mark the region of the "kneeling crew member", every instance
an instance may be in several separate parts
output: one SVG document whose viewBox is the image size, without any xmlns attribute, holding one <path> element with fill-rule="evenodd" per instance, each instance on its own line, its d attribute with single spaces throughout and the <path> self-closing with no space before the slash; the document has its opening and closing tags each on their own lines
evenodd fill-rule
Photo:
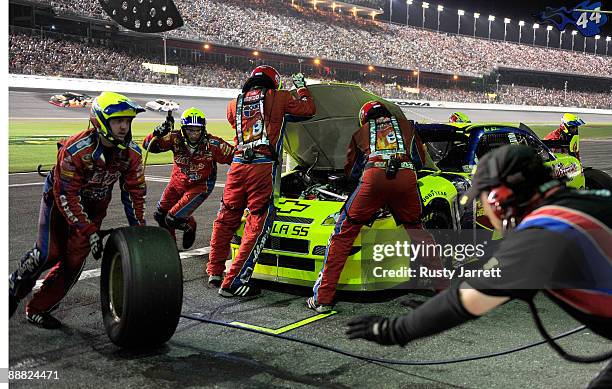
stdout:
<svg viewBox="0 0 612 389">
<path fill-rule="evenodd" d="M 545 140 L 557 140 L 570 146 L 569 153 L 579 159 L 579 145 L 578 141 L 572 142 L 573 138 L 579 136 L 579 126 L 586 124 L 581 118 L 576 115 L 568 113 L 565 113 L 562 118 L 559 128 L 552 131 L 543 138 Z M 564 148 L 551 147 L 551 151 L 560 153 L 567 152 Z"/>
</svg>

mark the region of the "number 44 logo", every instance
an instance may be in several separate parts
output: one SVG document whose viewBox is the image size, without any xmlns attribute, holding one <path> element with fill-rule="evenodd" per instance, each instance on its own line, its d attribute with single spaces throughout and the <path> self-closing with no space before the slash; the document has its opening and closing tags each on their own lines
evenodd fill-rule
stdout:
<svg viewBox="0 0 612 389">
<path fill-rule="evenodd" d="M 576 23 L 576 24 L 584 29 L 586 29 L 589 22 L 590 21 L 596 23 L 594 24 L 599 24 L 601 20 L 602 16 L 601 9 L 600 7 L 596 7 L 591 13 L 590 11 L 590 16 L 587 17 L 587 12 L 582 12 Z"/>
</svg>

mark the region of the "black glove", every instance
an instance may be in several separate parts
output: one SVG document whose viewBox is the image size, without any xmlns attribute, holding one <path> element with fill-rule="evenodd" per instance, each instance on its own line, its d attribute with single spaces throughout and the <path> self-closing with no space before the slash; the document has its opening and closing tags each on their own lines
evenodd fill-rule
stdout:
<svg viewBox="0 0 612 389">
<path fill-rule="evenodd" d="M 89 241 L 91 253 L 93 257 L 95 260 L 99 260 L 102 256 L 103 252 L 103 243 L 102 239 L 96 231 L 89 236 Z"/>
<path fill-rule="evenodd" d="M 167 121 L 166 121 L 156 127 L 153 131 L 153 135 L 158 138 L 159 138 L 163 137 L 169 133 L 172 128 L 172 124 Z"/>
<path fill-rule="evenodd" d="M 375 315 L 369 315 L 353 319 L 348 324 L 347 334 L 349 339 L 356 339 L 361 338 L 378 343 L 382 345 L 394 345 L 399 343 L 393 337 L 391 326 L 393 319 Z"/>
<path fill-rule="evenodd" d="M 306 83 L 304 77 L 304 76 L 302 73 L 292 74 L 292 80 L 294 85 L 297 89 L 306 87 Z"/>
</svg>

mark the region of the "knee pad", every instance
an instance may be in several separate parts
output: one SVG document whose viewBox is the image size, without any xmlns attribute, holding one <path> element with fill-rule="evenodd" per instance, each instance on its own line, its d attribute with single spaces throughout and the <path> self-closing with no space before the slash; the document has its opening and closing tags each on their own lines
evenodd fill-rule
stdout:
<svg viewBox="0 0 612 389">
<path fill-rule="evenodd" d="M 165 218 L 165 222 L 168 227 L 168 228 L 172 228 L 182 230 L 184 230 L 189 227 L 187 225 L 187 220 L 182 218 L 178 218 L 173 215 L 169 214 L 167 214 Z"/>
<path fill-rule="evenodd" d="M 167 212 L 165 212 L 158 208 L 154 213 L 153 216 L 154 220 L 157 222 L 160 227 L 164 228 L 168 228 L 167 224 L 166 223 L 166 218 Z"/>
</svg>

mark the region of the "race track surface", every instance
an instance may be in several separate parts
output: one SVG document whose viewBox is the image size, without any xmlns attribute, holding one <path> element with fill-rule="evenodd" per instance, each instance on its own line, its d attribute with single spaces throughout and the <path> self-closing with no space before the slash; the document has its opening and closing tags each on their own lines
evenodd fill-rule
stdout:
<svg viewBox="0 0 612 389">
<path fill-rule="evenodd" d="M 71 108 L 59 108 L 48 103 L 50 96 L 65 91 L 49 90 L 11 90 L 9 92 L 9 114 L 11 119 L 23 118 L 27 119 L 36 118 L 88 118 L 88 113 L 87 109 Z M 468 115 L 473 121 L 488 122 L 496 121 L 504 122 L 548 123 L 558 124 L 561 114 L 546 112 L 471 110 L 461 110 Z M 139 94 L 136 92 L 128 95 L 144 107 L 146 102 L 159 98 L 169 98 L 179 103 L 181 111 L 192 106 L 202 109 L 210 120 L 226 120 L 227 99 L 197 98 L 182 96 L 155 96 Z M 417 121 L 447 121 L 452 110 L 448 109 L 425 107 L 402 107 L 408 118 Z M 612 122 L 612 115 L 592 114 L 582 114 L 580 115 L 587 123 Z M 166 114 L 148 111 L 139 115 L 139 119 L 145 119 L 156 120 L 164 117 Z M 81 92 L 94 96 L 93 92 Z"/>
<path fill-rule="evenodd" d="M 565 362 L 545 345 L 501 357 L 457 364 L 430 366 L 404 366 L 367 362 L 309 346 L 181 318 L 175 336 L 165 346 L 140 352 L 131 352 L 119 349 L 108 340 L 102 324 L 99 297 L 99 263 L 89 257 L 81 279 L 68 294 L 54 315 L 65 324 L 61 330 L 52 331 L 40 329 L 26 323 L 22 304 L 9 323 L 10 370 L 57 370 L 59 381 L 13 381 L 14 387 L 51 386 L 58 387 L 153 387 L 157 388 L 192 387 L 255 387 L 278 388 L 314 387 L 507 388 L 582 388 L 597 372 L 603 364 L 579 365 Z M 439 360 L 499 351 L 539 340 L 526 305 L 512 301 L 488 316 L 438 336 L 409 344 L 406 348 L 377 346 L 363 341 L 349 341 L 344 337 L 345 323 L 356 315 L 371 314 L 393 315 L 408 311 L 398 302 L 405 296 L 391 295 L 340 295 L 339 313 L 286 333 L 286 335 L 335 347 L 357 354 L 390 359 L 413 360 Z M 213 290 L 207 288 L 203 268 L 206 262 L 212 224 L 219 206 L 227 169 L 224 165 L 219 170 L 217 186 L 206 202 L 197 210 L 198 234 L 194 247 L 200 250 L 183 253 L 184 296 L 183 311 L 226 322 L 239 321 L 265 327 L 277 328 L 313 315 L 303 305 L 309 290 L 305 288 L 284 288 L 268 285 L 262 296 L 254 299 L 223 299 Z M 15 269 L 18 260 L 34 243 L 43 178 L 33 172 L 9 175 L 9 269 Z M 50 93 L 28 94 L 11 91 L 11 117 L 51 117 L 59 111 L 63 117 L 83 117 L 84 111 L 60 110 L 45 102 Z M 583 141 L 580 146 L 585 165 L 600 168 L 612 174 L 611 141 Z M 148 166 L 147 171 L 147 213 L 150 224 L 155 224 L 150 217 L 169 177 L 170 166 Z M 608 351 L 612 345 L 586 330 L 559 342 L 578 355 Z M 554 335 L 575 328 L 578 324 L 542 297 L 537 302 L 548 331 Z M 126 223 L 117 190 L 102 228 L 123 227 Z M 226 101 L 207 100 L 205 104 L 209 117 L 224 119 Z M 185 107 L 199 101 L 175 98 Z M 421 114 L 433 115 L 429 108 L 414 109 Z M 415 295 L 407 296 L 420 302 L 425 298 Z M 559 115 L 553 114 L 550 120 L 556 122 Z M 147 117 L 154 118 L 156 114 L 146 113 Z"/>
</svg>

